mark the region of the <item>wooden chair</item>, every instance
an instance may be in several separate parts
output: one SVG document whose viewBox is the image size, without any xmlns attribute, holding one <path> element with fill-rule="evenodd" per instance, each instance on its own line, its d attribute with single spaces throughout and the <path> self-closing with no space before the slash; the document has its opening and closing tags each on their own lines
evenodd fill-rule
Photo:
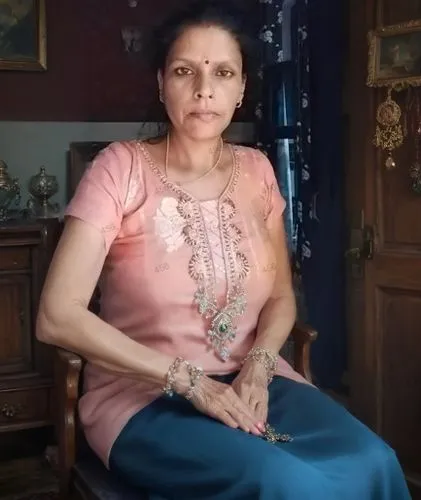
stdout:
<svg viewBox="0 0 421 500">
<path fill-rule="evenodd" d="M 140 500 L 144 497 L 137 491 L 133 491 L 123 484 L 108 471 L 89 448 L 78 425 L 77 414 L 77 406 L 82 384 L 82 375 L 83 361 L 81 357 L 62 349 L 56 349 L 55 364 L 55 381 L 57 412 L 56 433 L 58 444 L 58 462 L 60 486 L 60 500 Z M 297 324 L 292 331 L 290 342 L 293 348 L 293 352 L 291 362 L 296 370 L 311 382 L 310 364 L 309 360 L 311 343 L 317 338 L 317 332 L 306 325 Z"/>
</svg>

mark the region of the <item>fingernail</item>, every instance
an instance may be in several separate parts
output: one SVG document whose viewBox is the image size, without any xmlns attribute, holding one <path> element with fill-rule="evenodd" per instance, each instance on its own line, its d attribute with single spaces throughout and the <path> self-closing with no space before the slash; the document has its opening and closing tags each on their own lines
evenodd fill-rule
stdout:
<svg viewBox="0 0 421 500">
<path fill-rule="evenodd" d="M 255 426 L 254 428 L 254 432 L 258 435 L 261 435 L 261 433 L 258 427 Z"/>
<path fill-rule="evenodd" d="M 265 430 L 265 424 L 263 422 L 259 422 L 257 425 L 257 427 L 258 427 L 260 431 L 264 432 Z"/>
</svg>

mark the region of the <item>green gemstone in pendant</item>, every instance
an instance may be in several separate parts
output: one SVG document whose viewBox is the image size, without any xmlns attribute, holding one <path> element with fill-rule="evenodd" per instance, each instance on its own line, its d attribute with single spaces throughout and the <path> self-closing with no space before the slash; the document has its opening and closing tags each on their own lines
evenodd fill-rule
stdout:
<svg viewBox="0 0 421 500">
<path fill-rule="evenodd" d="M 221 323 L 219 326 L 219 330 L 221 333 L 225 333 L 227 331 L 228 327 L 226 323 Z"/>
</svg>

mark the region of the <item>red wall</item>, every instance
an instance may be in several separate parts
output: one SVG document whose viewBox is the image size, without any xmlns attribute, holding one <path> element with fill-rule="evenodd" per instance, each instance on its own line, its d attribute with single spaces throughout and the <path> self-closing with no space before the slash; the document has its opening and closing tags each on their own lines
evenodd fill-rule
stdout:
<svg viewBox="0 0 421 500">
<path fill-rule="evenodd" d="M 128 25 L 144 26 L 146 30 L 161 19 L 171 8 L 180 4 L 182 0 L 140 0 L 137 8 L 129 8 L 126 0 L 47 0 L 47 24 L 48 70 L 43 72 L 0 71 L 0 120 L 49 121 L 152 121 L 161 119 L 160 106 L 157 97 L 155 76 L 142 60 L 133 60 L 125 53 L 121 36 L 121 27 Z M 244 119 L 253 112 L 245 110 L 237 118 Z"/>
</svg>

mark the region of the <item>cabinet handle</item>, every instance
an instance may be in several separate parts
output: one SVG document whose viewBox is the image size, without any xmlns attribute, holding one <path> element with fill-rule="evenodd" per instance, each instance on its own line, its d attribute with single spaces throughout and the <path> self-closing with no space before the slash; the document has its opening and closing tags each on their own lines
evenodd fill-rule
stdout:
<svg viewBox="0 0 421 500">
<path fill-rule="evenodd" d="M 1 415 L 5 417 L 5 418 L 12 419 L 16 417 L 22 410 L 22 406 L 20 404 L 16 405 L 11 404 L 7 403 L 4 403 L 0 410 Z"/>
</svg>

